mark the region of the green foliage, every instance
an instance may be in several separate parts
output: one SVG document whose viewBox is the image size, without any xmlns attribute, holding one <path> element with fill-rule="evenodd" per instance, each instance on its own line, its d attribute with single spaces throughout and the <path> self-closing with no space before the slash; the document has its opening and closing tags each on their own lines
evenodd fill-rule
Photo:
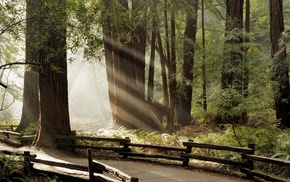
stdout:
<svg viewBox="0 0 290 182">
<path fill-rule="evenodd" d="M 211 133 L 199 136 L 200 137 L 195 138 L 195 142 L 216 144 L 233 146 L 246 147 L 251 143 L 255 144 L 255 154 L 265 156 L 275 156 L 275 154 L 280 154 L 275 157 L 281 156 L 279 157 L 285 157 L 285 154 L 289 153 L 290 149 L 290 145 L 289 141 L 290 131 L 282 132 L 281 130 L 277 129 L 275 124 L 268 123 L 268 126 L 244 126 L 234 127 L 231 125 L 225 125 L 225 130 L 215 133 Z"/>
<path fill-rule="evenodd" d="M 0 152 L 0 181 L 11 182 L 22 182 L 26 180 L 24 180 L 23 171 L 23 162 L 17 161 L 15 160 L 16 156 L 12 155 L 7 157 L 6 155 Z"/>
<path fill-rule="evenodd" d="M 37 131 L 38 124 L 37 123 L 33 123 L 31 122 L 25 129 L 23 133 L 25 135 L 35 135 Z"/>
</svg>

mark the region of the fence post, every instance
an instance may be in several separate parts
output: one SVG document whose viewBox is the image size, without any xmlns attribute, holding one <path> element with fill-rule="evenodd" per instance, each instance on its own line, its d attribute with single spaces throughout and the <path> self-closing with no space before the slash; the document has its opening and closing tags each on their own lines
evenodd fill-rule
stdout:
<svg viewBox="0 0 290 182">
<path fill-rule="evenodd" d="M 135 177 L 132 177 L 130 181 L 133 182 L 139 182 L 139 179 Z"/>
<path fill-rule="evenodd" d="M 24 160 L 24 166 L 23 164 L 24 170 L 24 174 L 29 174 L 31 170 L 32 165 L 31 162 L 31 158 L 30 151 L 24 151 L 24 156 L 23 154 Z"/>
<path fill-rule="evenodd" d="M 184 167 L 188 165 L 189 163 L 189 158 L 187 157 L 183 157 L 185 158 L 183 162 L 183 165 Z M 190 154 L 192 150 L 192 147 L 191 146 L 187 146 L 187 148 L 185 152 L 186 154 Z M 193 140 L 189 140 L 188 142 L 193 142 Z"/>
<path fill-rule="evenodd" d="M 76 132 L 74 129 L 72 132 L 71 130 L 71 135 L 74 136 L 76 136 Z M 76 144 L 76 140 L 74 139 L 72 139 L 71 142 L 72 145 Z M 72 152 L 75 152 L 75 148 L 73 146 L 71 149 Z"/>
<path fill-rule="evenodd" d="M 126 149 L 123 151 L 127 152 L 125 151 L 130 151 L 130 149 L 128 145 L 128 143 L 132 142 L 131 141 L 129 137 L 125 137 L 125 139 L 129 140 L 128 142 L 124 142 L 120 143 L 122 144 L 124 149 Z M 123 158 L 126 159 L 128 158 L 128 155 L 124 154 L 123 153 Z"/>
<path fill-rule="evenodd" d="M 89 179 L 90 182 L 94 182 L 95 181 L 94 176 L 94 169 L 93 164 L 92 153 L 92 149 L 87 149 L 88 161 L 88 165 Z"/>
<path fill-rule="evenodd" d="M 247 154 L 243 154 L 243 157 L 244 155 L 246 159 L 248 164 L 248 167 L 250 171 L 254 169 L 254 161 L 248 159 L 246 155 Z M 251 143 L 249 145 L 248 143 L 248 148 L 252 149 L 252 151 L 248 154 L 254 154 L 255 152 L 255 144 Z M 252 176 L 251 172 L 247 172 L 246 174 L 246 178 L 248 179 L 252 179 L 253 178 L 253 174 Z"/>
<path fill-rule="evenodd" d="M 14 131 L 13 126 L 13 124 L 11 124 L 10 127 L 11 131 Z"/>
<path fill-rule="evenodd" d="M 254 169 L 254 161 L 247 159 L 247 161 L 249 165 L 249 169 L 252 170 Z M 255 152 L 255 144 L 251 143 L 249 145 L 248 143 L 248 148 L 252 149 L 252 152 L 249 154 L 254 154 Z"/>
</svg>

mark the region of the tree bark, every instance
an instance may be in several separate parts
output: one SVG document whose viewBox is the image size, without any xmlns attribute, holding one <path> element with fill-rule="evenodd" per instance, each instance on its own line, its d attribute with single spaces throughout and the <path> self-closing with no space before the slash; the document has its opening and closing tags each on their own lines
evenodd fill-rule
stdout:
<svg viewBox="0 0 290 182">
<path fill-rule="evenodd" d="M 157 21 L 157 13 L 155 8 L 156 4 L 154 0 L 154 2 L 153 12 L 153 18 L 151 38 L 151 51 L 150 56 L 149 69 L 148 80 L 147 97 L 147 101 L 149 104 L 152 103 L 154 91 L 154 70 L 155 64 L 154 66 L 155 58 L 156 45 Z"/>
<path fill-rule="evenodd" d="M 36 124 L 38 120 L 39 116 L 39 107 L 38 102 L 39 104 L 38 93 L 38 66 L 34 66 L 30 65 L 32 66 L 27 66 L 25 71 L 24 78 L 23 102 L 22 110 L 22 114 L 20 123 L 16 130 L 18 132 L 24 131 L 28 125 L 32 123 Z M 25 57 L 26 63 L 39 63 L 38 45 L 39 39 L 39 16 L 38 12 L 40 5 L 39 1 L 35 0 L 27 0 L 26 3 L 26 42 L 25 40 L 26 46 L 26 53 Z"/>
<path fill-rule="evenodd" d="M 169 132 L 173 132 L 174 130 L 175 115 L 176 103 L 176 93 L 177 95 L 176 89 L 177 85 L 176 78 L 176 35 L 175 24 L 176 26 L 175 18 L 175 14 L 173 10 L 171 13 L 171 20 L 170 18 L 171 26 L 171 58 L 169 64 L 169 96 L 170 100 L 169 107 L 169 119 L 167 125 L 167 129 Z"/>
<path fill-rule="evenodd" d="M 182 95 L 180 96 L 180 100 L 178 104 L 178 120 L 179 124 L 184 125 L 189 125 L 192 119 L 191 113 L 192 93 L 193 87 L 192 85 L 193 81 L 193 77 L 194 55 L 194 46 L 196 38 L 197 26 L 197 18 L 198 4 L 198 0 L 195 0 L 192 4 L 193 8 L 188 9 L 186 13 L 186 26 L 184 34 L 184 58 L 182 74 L 182 86 L 181 84 L 182 91 Z"/>
<path fill-rule="evenodd" d="M 46 41 L 41 43 L 43 46 L 40 50 L 40 63 L 45 64 L 39 71 L 39 104 L 40 112 L 38 129 L 37 134 L 33 143 L 34 146 L 43 147 L 57 147 L 55 136 L 60 135 L 71 135 L 68 104 L 68 86 L 67 77 L 66 32 L 66 1 L 62 0 L 54 2 L 48 6 L 42 5 L 42 21 L 41 30 Z"/>
<path fill-rule="evenodd" d="M 110 11 L 111 13 L 112 9 L 110 0 L 102 0 L 103 4 L 105 8 L 102 12 L 102 14 L 104 18 L 103 26 L 104 44 L 105 57 L 106 69 L 108 85 L 108 92 L 110 105 L 112 112 L 112 119 L 114 122 L 116 115 L 116 102 L 114 85 L 114 64 L 113 47 L 114 45 L 113 30 Z"/>
<path fill-rule="evenodd" d="M 270 0 L 269 2 L 270 16 L 270 27 L 271 49 L 271 54 L 273 62 L 272 61 L 273 67 L 273 75 L 274 87 L 275 105 L 276 117 L 279 127 L 283 129 L 290 128 L 290 117 L 289 86 L 289 78 L 288 71 L 289 73 L 286 52 L 286 45 L 280 42 L 281 35 L 284 31 L 283 5 L 283 0 L 278 0 L 274 1 Z"/>
<path fill-rule="evenodd" d="M 224 103 L 222 103 L 221 109 L 224 113 L 220 117 L 222 123 L 245 123 L 246 119 L 245 116 L 244 111 L 235 112 L 231 109 L 238 107 L 242 101 L 238 95 L 243 95 L 244 82 L 243 77 L 245 70 L 243 62 L 243 58 L 244 56 L 242 52 L 243 39 L 244 39 L 242 31 L 243 31 L 243 0 L 226 0 L 226 15 L 225 36 L 226 38 L 224 52 L 224 60 L 222 70 L 222 76 L 221 80 L 222 86 L 222 99 Z"/>
</svg>

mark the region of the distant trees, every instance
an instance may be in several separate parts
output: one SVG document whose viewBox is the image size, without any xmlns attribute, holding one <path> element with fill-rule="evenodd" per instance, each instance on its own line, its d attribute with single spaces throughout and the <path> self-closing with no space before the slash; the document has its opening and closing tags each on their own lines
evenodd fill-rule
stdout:
<svg viewBox="0 0 290 182">
<path fill-rule="evenodd" d="M 107 71 L 107 76 L 109 84 L 109 94 L 113 117 L 114 121 L 117 126 L 124 126 L 130 128 L 148 128 L 153 127 L 154 123 L 150 118 L 145 100 L 145 57 L 146 35 L 146 31 L 145 27 L 146 23 L 146 14 L 144 14 L 146 7 L 145 1 L 141 1 L 133 0 L 130 6 L 127 0 L 110 1 L 102 0 L 103 4 L 107 8 L 102 11 L 105 18 L 103 25 L 103 30 L 105 42 L 105 52 Z M 116 20 L 116 14 L 118 17 Z"/>
</svg>

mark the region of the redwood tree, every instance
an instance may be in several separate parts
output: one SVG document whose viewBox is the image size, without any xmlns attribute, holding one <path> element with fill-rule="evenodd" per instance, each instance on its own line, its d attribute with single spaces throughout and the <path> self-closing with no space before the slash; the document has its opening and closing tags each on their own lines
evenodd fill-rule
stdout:
<svg viewBox="0 0 290 182">
<path fill-rule="evenodd" d="M 280 43 L 281 36 L 284 31 L 283 7 L 283 0 L 269 0 L 270 18 L 270 28 L 271 48 L 271 52 L 273 68 L 273 77 L 274 85 L 275 105 L 276 117 L 278 124 L 280 128 L 290 128 L 290 116 L 289 83 L 288 66 L 286 54 L 286 45 Z"/>
<path fill-rule="evenodd" d="M 35 124 L 38 120 L 39 115 L 38 83 L 38 66 L 28 66 L 25 71 L 24 77 L 24 81 L 23 100 L 22 115 L 20 123 L 16 131 L 20 132 L 24 130 L 31 122 Z M 38 63 L 39 61 L 38 45 L 39 39 L 39 20 L 40 16 L 39 11 L 40 5 L 40 1 L 31 0 L 27 0 L 26 3 L 26 58 L 25 56 L 26 63 Z"/>
<path fill-rule="evenodd" d="M 111 106 L 116 127 L 123 126 L 130 128 L 150 129 L 155 127 L 152 119 L 148 111 L 148 106 L 145 99 L 145 57 L 146 35 L 145 24 L 146 26 L 146 12 L 144 15 L 145 1 L 141 1 L 133 0 L 131 6 L 129 6 L 129 2 L 126 0 L 107 1 L 103 0 L 103 3 L 107 9 L 104 10 L 105 20 L 109 20 L 103 24 L 104 32 L 107 73 L 109 82 L 109 91 L 111 103 Z"/>
<path fill-rule="evenodd" d="M 220 118 L 222 123 L 245 123 L 245 116 L 243 111 L 235 110 L 242 102 L 242 97 L 245 87 L 243 77 L 245 70 L 243 66 L 243 54 L 242 47 L 244 38 L 243 35 L 243 8 L 244 0 L 226 0 L 226 18 L 225 31 L 224 58 L 223 62 L 221 83 L 222 85 L 222 98 Z"/>
<path fill-rule="evenodd" d="M 41 46 L 39 52 L 39 62 L 44 65 L 39 70 L 39 108 L 40 110 L 38 130 L 33 145 L 41 147 L 56 147 L 56 140 L 55 136 L 60 135 L 71 135 L 68 104 L 68 92 L 67 71 L 66 38 L 66 0 L 55 0 L 48 3 L 41 0 L 41 21 L 40 30 L 43 42 L 41 42 Z"/>
<path fill-rule="evenodd" d="M 197 24 L 197 22 L 198 0 L 196 0 L 192 2 L 192 4 L 193 8 L 187 8 L 186 17 L 186 26 L 184 34 L 184 58 L 182 74 L 182 95 L 180 96 L 180 100 L 178 104 L 178 122 L 183 125 L 189 125 L 192 118 L 191 115 L 192 92 L 193 74 L 192 70 L 194 65 L 194 46 L 196 38 Z"/>
</svg>

